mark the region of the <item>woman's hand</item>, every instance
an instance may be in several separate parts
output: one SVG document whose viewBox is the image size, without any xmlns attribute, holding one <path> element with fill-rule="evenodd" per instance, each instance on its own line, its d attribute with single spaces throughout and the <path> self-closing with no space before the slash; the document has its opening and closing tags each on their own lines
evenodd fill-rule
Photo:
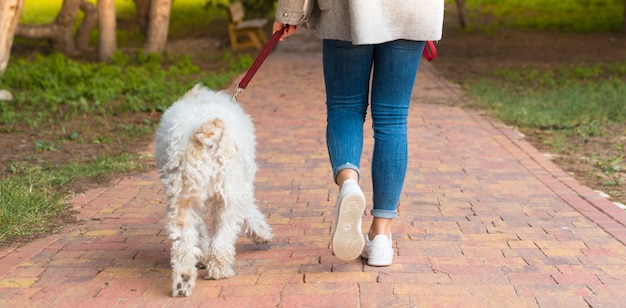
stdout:
<svg viewBox="0 0 626 308">
<path fill-rule="evenodd" d="M 291 25 L 287 27 L 283 33 L 283 34 L 280 39 L 280 41 L 282 41 L 286 38 L 296 33 L 296 26 L 291 26 Z M 285 26 L 285 25 L 278 21 L 274 21 L 272 31 L 272 33 L 274 33 L 278 31 Z"/>
</svg>

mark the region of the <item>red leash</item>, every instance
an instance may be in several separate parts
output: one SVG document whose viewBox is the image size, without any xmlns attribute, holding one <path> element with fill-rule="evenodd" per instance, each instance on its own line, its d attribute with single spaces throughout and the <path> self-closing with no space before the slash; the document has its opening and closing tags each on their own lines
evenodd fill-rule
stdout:
<svg viewBox="0 0 626 308">
<path fill-rule="evenodd" d="M 270 39 L 266 44 L 258 55 L 249 69 L 235 89 L 236 93 L 232 96 L 233 100 L 238 94 L 242 92 L 247 88 L 248 84 L 272 50 L 276 45 L 280 39 L 284 32 L 288 27 L 288 25 L 285 25 L 278 31 L 274 33 Z"/>
</svg>

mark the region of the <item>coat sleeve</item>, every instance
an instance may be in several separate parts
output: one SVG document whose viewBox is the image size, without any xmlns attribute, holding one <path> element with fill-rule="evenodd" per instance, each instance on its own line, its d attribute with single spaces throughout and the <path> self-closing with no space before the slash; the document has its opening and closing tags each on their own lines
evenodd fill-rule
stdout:
<svg viewBox="0 0 626 308">
<path fill-rule="evenodd" d="M 297 26 L 307 21 L 312 9 L 314 4 L 314 0 L 279 0 L 275 16 L 276 20 L 277 20 L 286 25 L 290 25 Z"/>
</svg>

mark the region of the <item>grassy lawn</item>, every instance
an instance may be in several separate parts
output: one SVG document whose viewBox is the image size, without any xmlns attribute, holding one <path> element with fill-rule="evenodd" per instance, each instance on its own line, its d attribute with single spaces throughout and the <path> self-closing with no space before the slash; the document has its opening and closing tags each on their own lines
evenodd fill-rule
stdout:
<svg viewBox="0 0 626 308">
<path fill-rule="evenodd" d="M 206 0 L 177 0 L 173 2 L 170 20 L 169 38 L 174 39 L 187 36 L 189 32 L 194 33 L 199 29 L 209 27 L 212 20 L 217 17 L 225 17 L 226 12 L 221 9 L 209 9 L 205 8 Z M 62 5 L 63 0 L 26 0 L 20 18 L 20 22 L 26 24 L 43 24 L 53 22 L 57 15 Z M 139 47 L 139 43 L 143 42 L 143 35 L 137 31 L 121 28 L 117 32 L 118 47 Z M 118 22 L 132 23 L 136 12 L 134 4 L 132 0 L 115 0 L 116 11 Z M 97 30 L 93 30 L 90 39 L 91 45 L 97 45 Z M 79 11 L 77 23 L 81 21 L 83 17 L 82 11 Z M 96 0 L 89 1 L 96 4 Z"/>
<path fill-rule="evenodd" d="M 544 29 L 574 31 L 618 31 L 622 26 L 624 1 L 620 0 L 570 0 L 566 1 L 560 0 L 465 0 L 469 12 L 494 17 L 494 22 L 486 26 L 490 28 L 499 27 L 503 25 L 531 29 Z"/>
<path fill-rule="evenodd" d="M 535 69 L 525 70 L 507 70 L 494 72 L 497 82 L 484 80 L 470 84 L 469 90 L 470 94 L 479 97 L 479 105 L 493 111 L 497 117 L 509 124 L 517 126 L 537 128 L 568 128 L 596 126 L 600 123 L 622 123 L 626 118 L 625 98 L 626 94 L 626 63 L 619 63 L 591 66 L 575 66 L 564 68 L 556 72 L 551 70 L 541 71 Z"/>
<path fill-rule="evenodd" d="M 21 15 L 20 22 L 28 24 L 31 23 L 39 24 L 52 22 L 55 18 L 62 5 L 63 0 L 26 0 L 24 6 L 23 11 Z M 206 0 L 175 0 L 172 5 L 172 23 L 178 23 L 186 21 L 191 23 L 195 22 L 199 22 L 206 17 L 207 11 L 203 9 Z M 135 8 L 132 0 L 115 0 L 116 11 L 119 17 L 125 18 L 135 13 Z M 89 2 L 96 4 L 96 0 L 90 0 Z"/>
</svg>

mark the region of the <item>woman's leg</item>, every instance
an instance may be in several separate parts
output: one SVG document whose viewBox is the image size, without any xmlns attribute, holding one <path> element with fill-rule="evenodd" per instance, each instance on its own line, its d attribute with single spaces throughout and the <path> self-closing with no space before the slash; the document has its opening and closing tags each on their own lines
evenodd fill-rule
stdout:
<svg viewBox="0 0 626 308">
<path fill-rule="evenodd" d="M 360 173 L 360 159 L 363 142 L 363 125 L 368 104 L 369 83 L 372 61 L 372 46 L 354 46 L 349 42 L 345 42 L 333 40 L 325 40 L 323 44 L 324 70 L 327 98 L 327 144 L 335 181 L 341 187 L 338 196 L 336 204 L 336 217 L 333 228 L 332 241 L 333 252 L 336 257 L 343 260 L 353 260 L 361 255 L 365 242 L 362 233 L 362 218 L 365 208 L 365 197 L 358 184 Z"/>
<path fill-rule="evenodd" d="M 370 238 L 378 234 L 383 234 L 387 236 L 391 233 L 391 220 L 397 216 L 397 208 L 406 172 L 408 156 L 407 135 L 407 119 L 412 91 L 418 66 L 425 43 L 416 41 L 399 40 L 376 45 L 374 52 L 374 69 L 372 83 L 371 106 L 375 143 L 372 164 L 373 198 L 374 203 L 372 214 L 375 218 L 370 231 Z"/>
<path fill-rule="evenodd" d="M 326 138 L 334 179 L 341 186 L 344 177 L 354 177 L 353 171 L 357 172 L 357 182 L 360 175 L 360 161 L 363 143 L 363 125 L 368 104 L 370 76 L 373 58 L 373 46 L 354 46 L 349 42 L 333 40 L 323 40 L 323 63 L 327 102 L 327 123 Z M 350 170 L 347 174 L 341 170 Z"/>
</svg>

